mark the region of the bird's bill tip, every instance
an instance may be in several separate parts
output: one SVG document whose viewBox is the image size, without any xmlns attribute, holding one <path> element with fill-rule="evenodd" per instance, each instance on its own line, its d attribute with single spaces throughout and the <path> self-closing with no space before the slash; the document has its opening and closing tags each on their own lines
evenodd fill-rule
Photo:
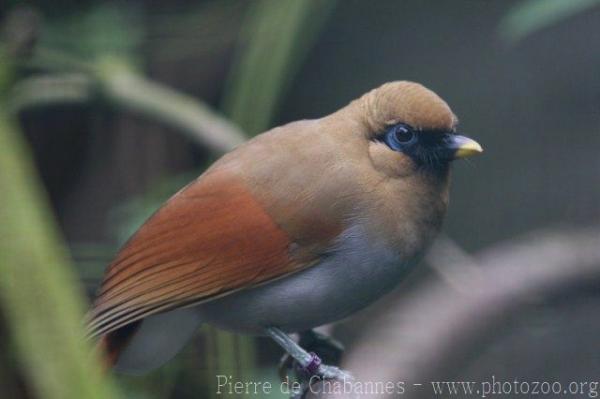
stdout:
<svg viewBox="0 0 600 399">
<path fill-rule="evenodd" d="M 453 158 L 458 159 L 470 157 L 479 154 L 483 152 L 483 149 L 480 144 L 476 141 L 468 137 L 459 135 L 453 135 L 452 148 L 455 150 Z"/>
</svg>

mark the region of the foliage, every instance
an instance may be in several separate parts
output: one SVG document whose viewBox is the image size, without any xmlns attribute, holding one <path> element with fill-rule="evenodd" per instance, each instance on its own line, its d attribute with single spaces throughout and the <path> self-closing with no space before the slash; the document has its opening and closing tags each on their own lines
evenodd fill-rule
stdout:
<svg viewBox="0 0 600 399">
<path fill-rule="evenodd" d="M 272 121 L 280 101 L 303 62 L 323 24 L 335 6 L 335 0 L 302 0 L 294 1 L 260 0 L 252 3 L 242 30 L 245 40 L 241 41 L 236 60 L 233 66 L 225 96 L 224 107 L 227 114 L 250 134 L 254 135 L 267 129 Z"/>
<path fill-rule="evenodd" d="M 8 324 L 9 332 L 17 350 L 20 368 L 32 389 L 41 397 L 51 399 L 88 398 L 92 399 L 115 398 L 116 393 L 104 380 L 90 348 L 85 342 L 81 326 L 84 306 L 83 296 L 75 274 L 69 263 L 67 254 L 48 206 L 44 192 L 36 175 L 28 149 L 14 122 L 5 111 L 6 97 L 6 86 L 0 88 L 0 186 L 2 190 L 0 201 L 0 294 L 2 313 Z M 2 62 L 0 68 L 5 76 L 9 73 L 7 62 Z"/>
<path fill-rule="evenodd" d="M 501 36 L 505 41 L 513 43 L 518 41 L 533 33 L 600 4 L 600 0 L 524 0 L 511 8 L 500 24 L 498 29 Z"/>
<path fill-rule="evenodd" d="M 3 171 L 21 169 L 15 165 L 27 158 L 25 150 L 13 152 L 11 147 L 24 145 L 15 125 L 7 120 L 24 109 L 71 103 L 105 104 L 113 108 L 134 113 L 172 128 L 215 154 L 227 151 L 244 140 L 240 130 L 201 101 L 145 77 L 141 71 L 141 47 L 146 33 L 139 9 L 122 4 L 107 3 L 91 6 L 78 7 L 77 11 L 49 19 L 40 27 L 36 45 L 17 60 L 25 73 L 1 79 L 11 83 L 10 100 L 3 102 L 3 140 L 3 149 L 24 158 L 5 158 L 14 164 L 2 166 Z M 22 185 L 25 192 L 20 200 L 21 208 L 16 212 L 6 205 L 6 231 L 17 228 L 18 221 L 28 228 L 4 242 L 2 265 L 10 268 L 3 300 L 15 311 L 9 321 L 18 335 L 19 355 L 27 372 L 33 373 L 32 382 L 40 396 L 51 398 L 85 397 L 90 398 L 114 397 L 110 388 L 100 384 L 94 393 L 88 392 L 99 380 L 89 356 L 81 357 L 86 351 L 79 322 L 84 306 L 81 300 L 71 303 L 79 285 L 75 276 L 60 266 L 67 263 L 65 250 L 58 242 L 43 201 L 44 196 L 33 177 L 24 175 Z M 260 0 L 247 7 L 247 15 L 225 96 L 228 110 L 245 131 L 256 133 L 270 124 L 277 110 L 276 106 L 302 62 L 325 19 L 333 7 L 334 1 L 301 0 L 296 2 Z M 257 365 L 254 340 L 205 328 L 210 347 L 205 350 L 210 370 L 196 380 L 211 384 L 214 374 L 234 374 L 239 371 L 265 374 Z M 121 243 L 163 200 L 183 185 L 179 177 L 167 179 L 160 187 L 130 201 L 115 212 L 111 223 Z M 167 367 L 141 380 L 119 379 L 128 397 L 168 397 L 177 379 L 182 375 L 184 361 L 181 357 Z M 112 250 L 107 245 L 75 245 L 75 251 L 109 260 Z M 81 279 L 97 278 L 100 262 L 83 262 L 80 266 Z M 40 296 L 35 291 L 43 291 L 52 298 L 44 301 L 52 310 L 43 309 L 27 299 Z M 38 239 L 44 244 L 39 253 L 34 250 L 19 258 L 18 253 L 27 252 L 27 247 Z M 0 184 L 13 184 L 19 175 L 1 174 Z M 42 215 L 29 210 L 27 206 L 40 206 Z M 29 26 L 31 21 L 17 21 L 16 27 Z M 60 359 L 51 371 L 48 359 Z M 262 88 L 260 99 L 252 94 L 258 87 Z M 66 328 L 70 334 L 66 338 L 59 335 Z M 39 277 L 23 281 L 29 273 Z M 25 321 L 37 329 L 28 331 Z M 26 233 L 34 237 L 33 241 L 25 239 Z M 11 202 L 13 198 L 9 194 L 3 200 Z M 49 285 L 47 289 L 40 289 L 45 281 Z M 41 272 L 30 269 L 43 266 Z M 7 75 L 0 68 L 0 77 Z M 199 7 L 195 14 L 206 9 Z"/>
<path fill-rule="evenodd" d="M 99 56 L 110 56 L 128 60 L 131 63 L 138 53 L 144 36 L 144 29 L 139 14 L 131 4 L 123 3 L 100 3 L 100 4 L 81 11 L 64 15 L 59 18 L 51 19 L 43 26 L 39 46 L 46 48 L 59 49 L 81 59 L 92 59 Z"/>
</svg>

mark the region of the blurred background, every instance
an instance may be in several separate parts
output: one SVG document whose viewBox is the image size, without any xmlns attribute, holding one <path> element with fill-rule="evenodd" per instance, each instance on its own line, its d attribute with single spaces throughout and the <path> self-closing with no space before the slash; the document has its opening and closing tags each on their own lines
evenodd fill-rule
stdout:
<svg viewBox="0 0 600 399">
<path fill-rule="evenodd" d="M 89 378 L 111 388 L 85 388 L 84 345 L 62 345 L 75 321 L 86 309 L 105 268 L 123 241 L 164 201 L 227 150 L 270 127 L 299 119 L 322 117 L 388 80 L 415 80 L 444 97 L 461 120 L 459 129 L 484 145 L 485 155 L 455 166 L 450 208 L 443 236 L 417 273 L 381 302 L 326 330 L 346 344 L 345 366 L 373 376 L 381 371 L 392 380 L 427 384 L 430 380 L 502 380 L 587 382 L 600 381 L 600 271 L 598 231 L 600 215 L 600 2 L 592 0 L 396 1 L 323 0 L 67 1 L 2 2 L 0 56 L 0 222 L 0 321 L 0 398 L 65 398 L 77 391 L 99 396 L 153 399 L 216 397 L 216 374 L 230 375 L 236 379 L 277 381 L 276 367 L 281 351 L 267 339 L 238 336 L 206 327 L 170 364 L 145 377 Z M 406 396 L 432 397 L 431 389 L 407 389 Z M 595 397 L 587 387 L 573 396 Z"/>
</svg>

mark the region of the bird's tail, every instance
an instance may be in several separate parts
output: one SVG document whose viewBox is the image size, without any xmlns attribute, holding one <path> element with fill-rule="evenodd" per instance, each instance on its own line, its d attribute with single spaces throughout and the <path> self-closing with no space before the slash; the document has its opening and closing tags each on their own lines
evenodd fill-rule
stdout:
<svg viewBox="0 0 600 399">
<path fill-rule="evenodd" d="M 125 326 L 113 332 L 104 335 L 99 338 L 96 345 L 96 350 L 100 355 L 104 369 L 109 370 L 113 368 L 117 363 L 121 354 L 133 338 L 136 332 L 140 327 L 142 322 L 138 321 Z"/>
<path fill-rule="evenodd" d="M 203 322 L 195 308 L 183 308 L 153 315 L 120 328 L 101 337 L 98 342 L 97 346 L 103 357 L 106 368 L 127 374 L 137 375 L 144 374 L 162 365 L 175 356 L 192 337 Z"/>
</svg>

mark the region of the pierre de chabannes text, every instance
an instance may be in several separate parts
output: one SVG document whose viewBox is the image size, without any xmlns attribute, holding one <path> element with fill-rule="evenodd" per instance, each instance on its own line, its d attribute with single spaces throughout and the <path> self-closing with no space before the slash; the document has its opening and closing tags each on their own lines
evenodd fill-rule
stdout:
<svg viewBox="0 0 600 399">
<path fill-rule="evenodd" d="M 599 381 L 529 381 L 516 379 L 504 380 L 491 375 L 489 379 L 482 381 L 432 381 L 425 383 L 409 383 L 402 381 L 327 381 L 319 382 L 317 376 L 312 377 L 309 389 L 315 394 L 342 394 L 359 396 L 376 394 L 401 395 L 407 393 L 411 390 L 427 390 L 434 395 L 447 396 L 470 396 L 483 398 L 507 395 L 551 395 L 559 397 L 575 396 L 593 398 L 598 397 L 598 391 Z M 277 383 L 269 381 L 248 381 L 237 380 L 227 375 L 216 375 L 216 394 L 221 395 L 267 395 L 279 392 L 288 395 L 301 389 L 300 384 L 292 381 Z"/>
</svg>

